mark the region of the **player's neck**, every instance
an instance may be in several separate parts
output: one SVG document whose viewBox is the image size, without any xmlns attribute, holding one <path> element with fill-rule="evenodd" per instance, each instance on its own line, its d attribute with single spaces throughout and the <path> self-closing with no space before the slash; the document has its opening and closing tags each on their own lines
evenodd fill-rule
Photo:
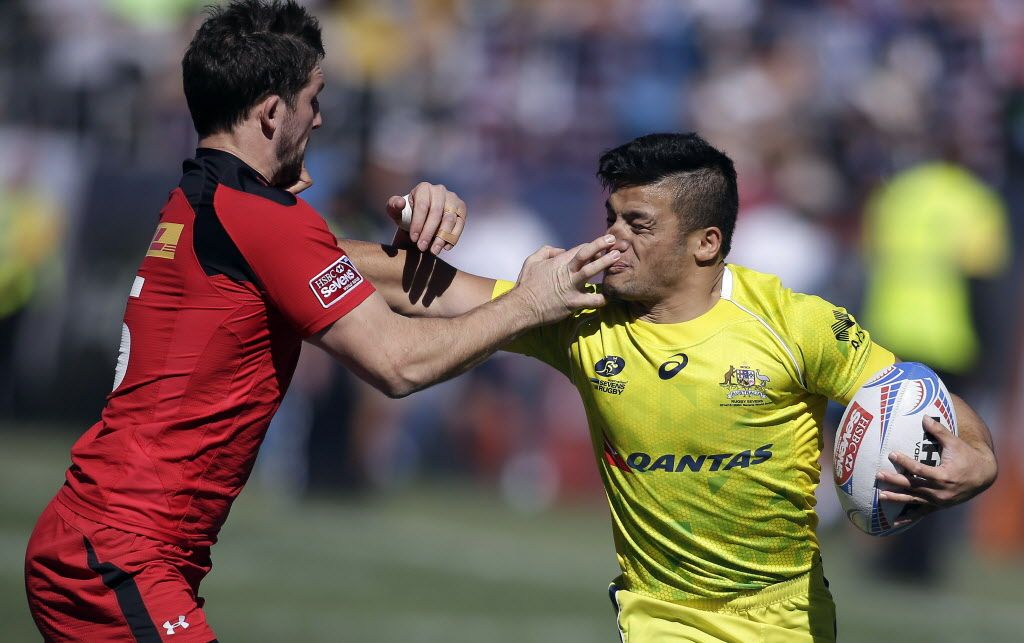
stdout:
<svg viewBox="0 0 1024 643">
<path fill-rule="evenodd" d="M 214 134 L 200 139 L 197 147 L 204 148 L 217 149 L 234 155 L 258 173 L 269 186 L 277 168 L 273 152 L 269 149 L 261 151 L 257 146 L 246 144 L 244 132 L 229 132 Z"/>
<path fill-rule="evenodd" d="M 655 302 L 634 302 L 634 308 L 639 314 L 639 318 L 649 322 L 663 324 L 686 322 L 695 319 L 708 312 L 721 299 L 721 290 L 725 267 L 724 261 L 710 266 L 699 267 L 677 288 L 669 295 Z"/>
</svg>

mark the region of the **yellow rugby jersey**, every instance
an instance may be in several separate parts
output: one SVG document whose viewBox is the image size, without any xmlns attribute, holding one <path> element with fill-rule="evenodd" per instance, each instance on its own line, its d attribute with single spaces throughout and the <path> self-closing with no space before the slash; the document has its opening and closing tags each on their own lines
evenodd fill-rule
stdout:
<svg viewBox="0 0 1024 643">
<path fill-rule="evenodd" d="M 613 301 L 600 310 L 582 312 L 562 322 L 529 331 L 503 349 L 537 357 L 565 374 L 577 387 L 586 409 L 594 451 L 610 507 L 616 551 L 625 589 L 665 600 L 727 599 L 808 573 L 820 555 L 816 537 L 815 488 L 819 481 L 823 415 L 829 398 L 846 404 L 866 378 L 895 361 L 893 354 L 873 343 L 848 312 L 821 299 L 784 289 L 778 278 L 729 264 L 724 273 L 721 298 L 706 314 L 684 323 L 656 324 L 634 318 L 624 303 Z M 493 296 L 507 292 L 514 284 L 498 281 Z"/>
</svg>

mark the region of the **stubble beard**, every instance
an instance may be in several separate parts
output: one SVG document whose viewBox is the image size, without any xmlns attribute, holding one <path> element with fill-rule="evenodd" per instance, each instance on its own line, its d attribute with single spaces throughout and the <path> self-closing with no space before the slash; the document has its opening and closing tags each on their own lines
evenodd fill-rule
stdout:
<svg viewBox="0 0 1024 643">
<path fill-rule="evenodd" d="M 272 183 L 279 187 L 288 187 L 294 185 L 300 178 L 304 161 L 304 148 L 301 143 L 301 137 L 296 136 L 293 140 L 283 139 L 278 154 L 280 165 Z"/>
<path fill-rule="evenodd" d="M 606 274 L 601 291 L 607 298 L 628 303 L 633 305 L 648 306 L 655 304 L 665 296 L 665 286 L 649 277 L 640 278 L 635 274 L 624 275 L 618 274 L 610 282 Z"/>
<path fill-rule="evenodd" d="M 641 298 L 643 289 L 636 281 L 634 277 L 623 278 L 622 274 L 614 276 L 610 281 L 607 274 L 602 285 L 602 293 L 607 297 L 622 301 L 632 301 Z"/>
</svg>

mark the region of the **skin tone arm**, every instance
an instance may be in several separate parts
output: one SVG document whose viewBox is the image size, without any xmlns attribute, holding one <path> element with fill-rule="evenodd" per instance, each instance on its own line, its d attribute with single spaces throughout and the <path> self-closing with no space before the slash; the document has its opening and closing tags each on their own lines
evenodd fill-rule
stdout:
<svg viewBox="0 0 1024 643">
<path fill-rule="evenodd" d="M 413 216 L 408 232 L 399 229 L 391 246 L 344 239 L 342 245 L 352 260 L 376 287 L 391 308 L 402 315 L 418 317 L 453 317 L 464 314 L 490 301 L 495 280 L 459 271 L 436 257 L 444 250 L 451 249 L 451 245 L 435 235 L 439 231 L 461 234 L 467 213 L 466 205 L 456 193 L 444 187 L 423 182 L 411 189 Z M 387 213 L 397 224 L 406 205 L 404 197 L 392 196 L 385 205 Z"/>
<path fill-rule="evenodd" d="M 878 493 L 881 500 L 905 502 L 919 506 L 919 515 L 965 502 L 985 490 L 995 481 L 998 471 L 991 435 L 985 423 L 967 403 L 956 395 L 951 395 L 958 421 L 959 438 L 928 416 L 923 423 L 924 429 L 941 445 L 941 464 L 936 467 L 927 466 L 902 453 L 895 452 L 890 455 L 890 459 L 902 473 L 879 473 L 876 480 L 887 485 L 889 489 Z M 902 520 L 895 525 L 901 526 Z"/>
<path fill-rule="evenodd" d="M 372 282 L 391 310 L 408 317 L 458 317 L 490 301 L 495 280 L 459 271 L 436 257 L 443 251 L 451 249 L 453 245 L 436 236 L 438 231 L 461 235 L 468 212 L 464 201 L 444 186 L 421 182 L 410 191 L 413 204 L 413 218 L 408 231 L 398 228 L 392 246 L 348 239 L 341 244 L 362 273 Z M 391 196 L 386 205 L 387 215 L 397 224 L 406 205 L 405 197 Z M 299 180 L 286 189 L 296 195 L 313 186 L 313 180 L 303 165 Z"/>
<path fill-rule="evenodd" d="M 465 313 L 489 301 L 496 280 L 459 271 L 435 256 L 416 250 L 346 239 L 340 243 L 360 271 L 371 281 L 391 308 L 402 315 L 421 317 L 454 317 Z"/>
<path fill-rule="evenodd" d="M 618 252 L 605 252 L 614 244 L 614 237 L 606 236 L 567 252 L 546 246 L 526 260 L 516 287 L 504 296 L 451 319 L 408 318 L 393 312 L 379 291 L 311 340 L 331 354 L 364 379 L 391 397 L 402 397 L 432 384 L 454 376 L 474 366 L 521 332 L 565 318 L 575 310 L 603 306 L 603 295 L 584 292 L 583 285 L 617 259 Z"/>
<path fill-rule="evenodd" d="M 495 280 L 458 271 L 435 256 L 444 248 L 433 236 L 435 229 L 461 229 L 462 222 L 453 220 L 444 211 L 459 208 L 466 213 L 465 204 L 454 193 L 430 184 L 419 184 L 413 193 L 416 204 L 411 231 L 419 231 L 418 245 L 400 230 L 396 236 L 395 247 L 348 240 L 343 245 L 356 263 L 374 284 L 394 310 L 413 316 L 450 317 L 463 314 L 489 301 Z M 916 504 L 925 513 L 964 502 L 988 488 L 996 479 L 997 467 L 991 435 L 983 420 L 957 395 L 952 396 L 959 423 L 959 436 L 954 436 L 930 418 L 924 419 L 924 429 L 934 436 L 942 448 L 942 463 L 937 467 L 922 465 L 905 454 L 895 453 L 890 457 L 903 474 L 880 473 L 878 480 L 889 488 L 879 493 L 882 499 Z M 405 204 L 401 197 L 391 197 L 387 204 L 388 214 L 397 221 Z"/>
</svg>

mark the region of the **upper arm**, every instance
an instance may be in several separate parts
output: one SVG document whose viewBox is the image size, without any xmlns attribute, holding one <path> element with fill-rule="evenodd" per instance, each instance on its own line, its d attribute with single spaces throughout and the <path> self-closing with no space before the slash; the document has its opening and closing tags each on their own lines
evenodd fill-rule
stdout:
<svg viewBox="0 0 1024 643">
<path fill-rule="evenodd" d="M 806 390 L 846 404 L 865 381 L 884 367 L 892 365 L 897 360 L 891 352 L 872 341 L 870 335 L 847 310 L 816 297 L 802 294 L 792 294 L 790 311 L 786 316 L 793 330 L 804 365 Z"/>
<path fill-rule="evenodd" d="M 387 392 L 398 378 L 400 356 L 394 352 L 394 342 L 387 341 L 388 337 L 403 330 L 400 326 L 401 316 L 390 310 L 383 297 L 375 291 L 357 307 L 309 339 L 311 343 L 320 347 L 340 361 L 350 370 L 379 389 Z"/>
<path fill-rule="evenodd" d="M 345 247 L 359 269 L 374 285 L 392 309 L 402 314 L 413 316 L 446 317 L 458 316 L 489 301 L 496 280 L 460 271 L 431 254 L 379 244 L 345 239 Z"/>
<path fill-rule="evenodd" d="M 306 337 L 318 332 L 354 309 L 374 291 L 373 286 L 364 278 L 339 246 L 323 220 L 312 208 L 300 200 L 294 205 L 286 207 L 261 198 L 245 195 L 241 204 L 217 208 L 218 217 L 233 242 L 254 274 L 262 290 L 273 306 L 301 336 Z"/>
<path fill-rule="evenodd" d="M 984 445 L 995 454 L 991 434 L 985 422 L 971 406 L 956 394 L 951 393 L 952 401 L 957 420 L 958 432 L 961 438 L 976 447 Z"/>
</svg>

